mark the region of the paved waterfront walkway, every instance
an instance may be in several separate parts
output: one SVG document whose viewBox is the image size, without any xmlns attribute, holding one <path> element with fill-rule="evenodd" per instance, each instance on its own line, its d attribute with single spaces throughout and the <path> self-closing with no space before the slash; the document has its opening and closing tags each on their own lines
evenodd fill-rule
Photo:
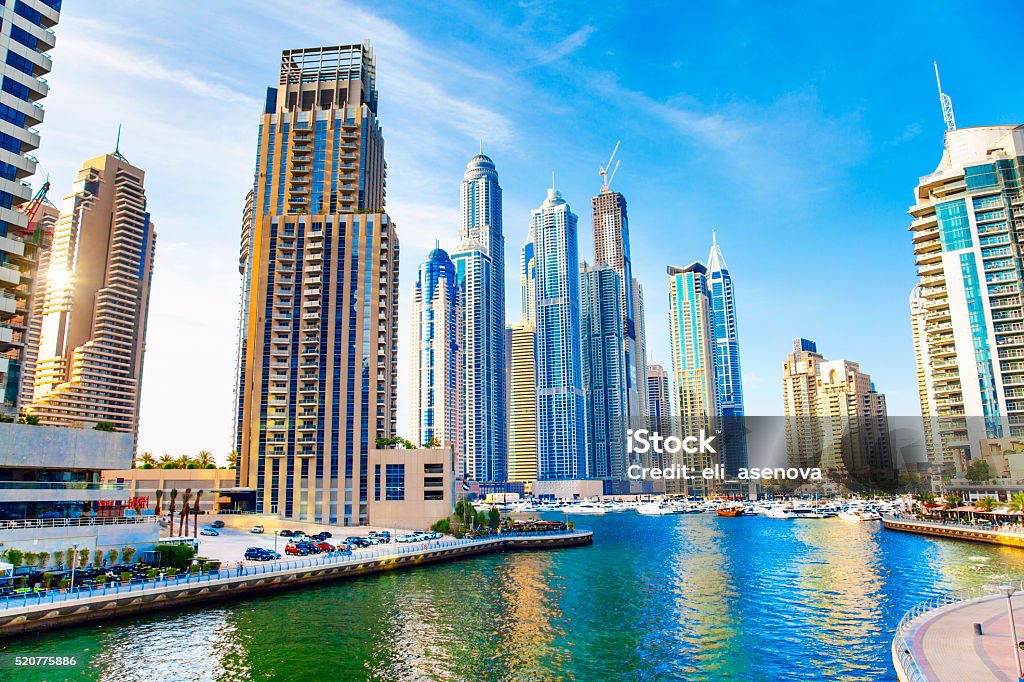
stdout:
<svg viewBox="0 0 1024 682">
<path fill-rule="evenodd" d="M 912 655 L 924 677 L 932 682 L 999 682 L 1017 680 L 1017 672 L 1012 645 L 1005 597 L 1000 595 L 958 603 L 925 613 L 908 630 L 906 637 Z M 1024 594 L 1018 592 L 1013 599 L 1014 610 L 1018 639 L 1024 641 Z M 974 632 L 974 623 L 982 624 L 983 635 L 979 637 Z"/>
</svg>

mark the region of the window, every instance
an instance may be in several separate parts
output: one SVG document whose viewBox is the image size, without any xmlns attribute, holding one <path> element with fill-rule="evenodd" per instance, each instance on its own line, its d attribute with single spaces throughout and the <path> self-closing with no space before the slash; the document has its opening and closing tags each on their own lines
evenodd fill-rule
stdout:
<svg viewBox="0 0 1024 682">
<path fill-rule="evenodd" d="M 13 51 L 8 50 L 6 57 L 6 63 L 18 70 L 30 76 L 34 75 L 34 64 L 28 59 L 20 55 Z"/>
<path fill-rule="evenodd" d="M 0 148 L 17 154 L 21 154 L 21 141 L 14 137 L 0 132 Z"/>
<path fill-rule="evenodd" d="M 385 499 L 388 501 L 403 501 L 405 498 L 405 464 L 385 464 Z"/>
<path fill-rule="evenodd" d="M 424 463 L 424 474 L 439 474 L 443 473 L 443 463 Z"/>
<path fill-rule="evenodd" d="M 423 499 L 427 501 L 444 500 L 444 490 L 425 490 L 424 493 Z"/>
<path fill-rule="evenodd" d="M 12 23 L 10 35 L 13 40 L 31 49 L 36 50 L 38 46 L 38 40 L 32 34 L 17 26 Z"/>
<path fill-rule="evenodd" d="M 997 178 L 994 167 L 991 163 L 982 165 L 965 168 L 965 181 L 968 188 L 973 189 L 984 187 L 993 186 L 997 184 Z"/>
<path fill-rule="evenodd" d="M 444 486 L 443 477 L 424 477 L 424 488 L 436 488 Z"/>
<path fill-rule="evenodd" d="M 28 87 L 16 81 L 6 77 L 4 77 L 0 89 L 23 100 L 28 101 L 30 91 Z"/>
<path fill-rule="evenodd" d="M 5 104 L 0 103 L 0 119 L 11 123 L 20 128 L 25 127 L 25 114 Z"/>
<path fill-rule="evenodd" d="M 936 215 L 939 226 L 942 246 L 943 251 L 953 251 L 973 247 L 973 242 L 966 207 L 964 200 L 956 200 L 936 205 Z"/>
</svg>

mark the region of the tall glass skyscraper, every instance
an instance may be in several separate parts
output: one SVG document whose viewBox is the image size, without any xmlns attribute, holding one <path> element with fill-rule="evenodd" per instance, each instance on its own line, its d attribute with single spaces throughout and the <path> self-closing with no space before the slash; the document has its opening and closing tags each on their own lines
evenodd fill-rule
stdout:
<svg viewBox="0 0 1024 682">
<path fill-rule="evenodd" d="M 732 278 L 715 235 L 708 261 L 708 278 L 710 290 L 711 315 L 715 362 L 715 378 L 716 400 L 722 434 L 720 454 L 728 476 L 736 476 L 740 468 L 747 467 L 746 431 L 743 421 L 744 411 L 739 349 L 738 327 Z"/>
<path fill-rule="evenodd" d="M 535 325 L 536 317 L 536 266 L 534 236 L 533 229 L 531 224 L 526 241 L 522 247 L 521 252 L 520 284 L 521 290 L 521 317 L 525 321 Z"/>
<path fill-rule="evenodd" d="M 464 469 L 461 473 L 471 480 L 503 483 L 507 477 L 507 411 L 504 378 L 505 297 L 504 292 L 504 239 L 502 229 L 502 194 L 493 160 L 481 153 L 468 162 L 461 188 L 461 213 L 460 242 L 453 256 L 462 299 L 461 334 L 463 341 L 463 357 L 462 420 L 465 424 L 462 439 Z"/>
<path fill-rule="evenodd" d="M 556 189 L 550 188 L 543 204 L 532 212 L 532 228 L 535 240 L 536 276 L 536 303 L 538 358 L 538 435 L 539 480 L 587 478 L 586 418 L 582 376 L 577 218 Z"/>
<path fill-rule="evenodd" d="M 417 280 L 412 288 L 410 353 L 411 367 L 410 420 L 409 436 L 417 446 L 428 446 L 434 440 L 436 448 L 447 442 L 453 443 L 459 453 L 459 406 L 457 398 L 459 385 L 458 292 L 455 265 L 445 251 L 437 246 L 420 266 Z"/>
<path fill-rule="evenodd" d="M 623 195 L 605 186 L 597 196 L 592 197 L 592 216 L 595 265 L 605 265 L 614 269 L 619 276 L 620 288 L 620 305 L 623 321 L 623 350 L 626 369 L 627 414 L 637 420 L 645 414 L 645 402 L 643 398 L 643 387 L 646 359 L 638 343 L 638 327 L 634 297 L 635 281 L 632 274 L 627 208 L 627 202 Z"/>
<path fill-rule="evenodd" d="M 622 323 L 622 281 L 616 270 L 608 265 L 587 266 L 584 262 L 580 275 L 583 384 L 585 396 L 587 432 L 588 472 L 591 477 L 606 480 L 605 493 L 610 494 L 629 493 L 626 477 L 627 458 L 625 438 L 628 418 L 626 354 L 623 353 L 625 329 Z"/>
<path fill-rule="evenodd" d="M 396 421 L 399 246 L 395 228 L 385 210 L 385 168 L 382 133 L 377 118 L 374 54 L 367 43 L 283 51 L 278 88 L 269 88 L 259 129 L 246 291 L 247 307 L 239 407 L 239 484 L 257 489 L 256 510 L 295 519 L 357 525 L 369 521 L 369 453 L 377 440 L 395 435 Z"/>
<path fill-rule="evenodd" d="M 715 369 L 711 303 L 707 268 L 699 261 L 684 267 L 669 266 L 669 304 L 672 363 L 675 380 L 681 437 L 697 436 L 701 430 L 713 434 L 717 428 L 717 396 L 714 377 Z M 713 464 L 711 456 L 706 454 L 681 455 L 678 464 L 688 466 L 693 470 L 701 470 Z M 710 482 L 699 478 L 689 482 L 689 491 L 676 487 L 688 482 L 666 482 L 667 492 L 710 492 Z"/>
<path fill-rule="evenodd" d="M 941 443 L 932 453 L 933 462 L 939 469 L 952 461 L 961 472 L 981 456 L 982 439 L 1024 436 L 1024 346 L 1020 320 L 1024 318 L 1020 289 L 1024 263 L 1018 246 L 1024 239 L 1024 126 L 1002 125 L 947 130 L 940 162 L 933 172 L 922 177 L 915 191 L 915 205 L 910 209 L 912 241 L 917 266 L 916 313 L 921 318 L 915 332 L 922 414 L 935 416 Z"/>
<path fill-rule="evenodd" d="M 15 209 L 32 199 L 32 188 L 23 180 L 36 172 L 37 162 L 28 153 L 40 146 L 40 135 L 34 128 L 42 122 L 44 112 L 40 101 L 48 94 L 49 86 L 43 77 L 51 70 L 52 60 L 47 54 L 54 46 L 56 38 L 51 29 L 58 23 L 62 0 L 19 0 L 0 3 L 0 41 L 5 58 L 0 63 L 0 120 L 0 148 L 3 158 L 0 162 L 0 415 L 15 416 L 18 411 L 26 342 L 29 334 L 29 317 L 37 312 L 30 309 L 39 252 L 44 242 L 26 215 Z"/>
</svg>

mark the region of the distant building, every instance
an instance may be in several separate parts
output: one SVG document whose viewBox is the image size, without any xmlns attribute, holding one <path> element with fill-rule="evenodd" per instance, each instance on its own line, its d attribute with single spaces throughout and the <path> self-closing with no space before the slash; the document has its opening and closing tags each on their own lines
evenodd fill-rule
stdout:
<svg viewBox="0 0 1024 682">
<path fill-rule="evenodd" d="M 588 478 L 586 419 L 580 339 L 580 310 L 577 219 L 559 192 L 552 187 L 541 206 L 531 212 L 536 251 L 536 302 L 538 361 L 538 388 L 539 478 L 576 480 Z"/>
<path fill-rule="evenodd" d="M 783 368 L 787 424 L 787 452 L 790 467 L 820 467 L 835 479 L 841 479 L 849 487 L 869 487 L 892 482 L 894 470 L 887 419 L 885 396 L 876 391 L 869 375 L 861 371 L 857 363 L 846 360 L 827 361 L 818 353 L 814 344 L 804 339 L 798 339 Z"/>
<path fill-rule="evenodd" d="M 655 363 L 647 365 L 646 374 L 646 393 L 649 428 L 665 436 L 672 435 L 672 420 L 673 414 L 670 402 L 671 398 L 670 377 L 669 373 L 662 365 Z"/>
<path fill-rule="evenodd" d="M 537 360 L 536 333 L 532 323 L 524 322 L 506 325 L 506 384 L 509 396 L 507 401 L 509 409 L 508 432 L 508 482 L 532 483 L 538 476 Z"/>
<path fill-rule="evenodd" d="M 50 249 L 45 294 L 41 305 L 38 348 L 34 372 L 32 400 L 24 409 L 39 418 L 41 425 L 90 426 L 105 422 L 117 430 L 137 434 L 148 313 L 156 240 L 156 235 L 147 206 L 144 183 L 145 174 L 116 151 L 85 162 L 61 206 Z"/>
<path fill-rule="evenodd" d="M 461 453 L 460 408 L 458 397 L 461 352 L 458 334 L 459 306 L 459 292 L 454 264 L 445 251 L 438 247 L 430 252 L 420 267 L 417 279 L 412 288 L 410 349 L 411 371 L 409 436 L 416 445 L 424 447 L 439 447 L 444 444 L 454 444 L 457 453 Z"/>
<path fill-rule="evenodd" d="M 502 195 L 494 162 L 482 153 L 469 160 L 461 187 L 461 221 L 458 246 L 451 256 L 456 268 L 462 308 L 460 335 L 463 340 L 462 403 L 464 470 L 460 474 L 471 480 L 489 482 L 505 482 L 507 475 L 507 407 L 505 403 L 504 368 L 505 303 L 504 290 L 504 240 L 502 228 Z"/>
<path fill-rule="evenodd" d="M 1022 180 L 1024 176 L 1024 125 L 999 125 L 946 130 L 942 156 L 935 170 L 921 178 L 916 188 L 910 228 L 918 278 L 916 295 L 920 300 L 914 321 L 918 338 L 918 373 L 925 375 L 920 409 L 936 418 L 941 452 L 932 458 L 941 467 L 952 461 L 961 472 L 980 456 L 980 442 L 991 439 L 1024 437 L 1024 334 L 1020 331 L 1024 310 L 1021 298 L 1021 275 L 1024 263 L 1018 244 L 1024 239 Z"/>
<path fill-rule="evenodd" d="M 375 449 L 371 451 L 369 461 L 371 472 L 372 493 L 369 503 L 369 523 L 379 528 L 426 530 L 434 523 L 451 515 L 454 511 L 455 491 L 454 452 L 450 446 L 437 448 L 391 449 Z"/>
<path fill-rule="evenodd" d="M 741 468 L 747 467 L 747 450 L 741 368 L 740 363 L 738 321 L 733 280 L 717 240 L 713 235 L 713 243 L 708 261 L 708 279 L 710 290 L 712 328 L 715 362 L 715 383 L 717 410 L 721 435 L 721 459 L 728 476 L 736 476 Z"/>
<path fill-rule="evenodd" d="M 55 228 L 61 212 L 47 199 L 41 203 L 36 214 L 37 232 L 39 243 L 35 273 L 32 289 L 21 372 L 20 405 L 25 407 L 31 403 L 34 391 L 35 373 L 39 350 L 39 344 L 42 328 L 43 312 L 47 289 L 47 277 L 49 270 L 52 240 Z"/>
<path fill-rule="evenodd" d="M 532 324 L 536 324 L 536 264 L 533 226 L 531 224 L 527 239 L 521 250 L 521 267 L 520 274 L 521 296 L 521 309 L 522 319 Z"/>
<path fill-rule="evenodd" d="M 3 82 L 0 98 L 3 112 L 0 134 L 0 278 L 0 415 L 15 416 L 21 407 L 23 356 L 26 350 L 30 305 L 34 290 L 33 281 L 38 271 L 36 262 L 42 250 L 42 235 L 37 229 L 43 225 L 30 225 L 28 216 L 17 209 L 32 200 L 33 190 L 25 180 L 37 172 L 37 161 L 28 153 L 40 147 L 40 134 L 35 128 L 43 121 L 44 111 L 41 101 L 48 94 L 49 86 L 44 77 L 51 70 L 52 60 L 47 53 L 54 48 L 56 37 L 53 30 L 59 19 L 61 2 L 39 0 L 11 2 L 3 9 L 0 31 L 5 59 L 0 62 L 0 76 Z"/>
<path fill-rule="evenodd" d="M 680 437 L 699 436 L 700 431 L 713 435 L 717 428 L 717 403 L 711 303 L 707 268 L 698 261 L 684 267 L 669 266 L 669 307 L 671 347 L 676 393 L 676 403 L 679 413 Z M 680 454 L 677 464 L 688 466 L 693 471 L 699 472 L 715 463 L 715 457 L 708 453 L 690 455 Z M 713 482 L 700 478 L 695 480 L 666 482 L 669 492 L 685 492 L 679 486 L 689 483 L 687 492 L 710 493 Z"/>
<path fill-rule="evenodd" d="M 933 469 L 933 474 L 939 474 L 943 471 L 951 472 L 955 468 L 955 464 L 949 451 L 943 450 L 940 431 L 933 375 L 929 370 L 931 363 L 927 341 L 928 310 L 925 305 L 926 299 L 921 296 L 921 286 L 915 286 L 911 293 L 910 300 L 912 337 L 915 355 L 917 388 L 922 412 L 922 425 L 927 458 Z"/>
<path fill-rule="evenodd" d="M 626 473 L 627 464 L 626 435 L 629 420 L 628 387 L 623 318 L 622 311 L 622 283 L 618 271 L 607 265 L 589 266 L 583 262 L 580 273 L 581 311 L 581 340 L 584 392 L 585 396 L 588 463 L 589 476 L 608 481 L 607 493 L 628 493 Z"/>
</svg>

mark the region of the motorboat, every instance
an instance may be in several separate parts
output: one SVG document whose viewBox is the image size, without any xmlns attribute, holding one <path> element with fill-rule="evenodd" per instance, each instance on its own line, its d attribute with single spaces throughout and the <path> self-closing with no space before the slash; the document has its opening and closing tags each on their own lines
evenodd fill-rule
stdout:
<svg viewBox="0 0 1024 682">
<path fill-rule="evenodd" d="M 801 519 L 818 519 L 825 518 L 823 514 L 808 506 L 799 505 L 801 506 L 793 506 L 790 510 L 794 518 Z"/>
<path fill-rule="evenodd" d="M 676 513 L 672 508 L 664 506 L 655 502 L 638 505 L 635 510 L 642 515 L 658 516 L 665 515 L 670 515 Z"/>
<path fill-rule="evenodd" d="M 769 508 L 765 515 L 766 518 L 776 519 L 791 520 L 797 518 L 789 508 L 779 505 Z"/>
<path fill-rule="evenodd" d="M 881 520 L 881 515 L 877 512 L 869 509 L 855 508 L 851 508 L 838 512 L 838 518 L 847 521 L 853 521 L 857 522 L 864 521 L 876 521 Z"/>
<path fill-rule="evenodd" d="M 561 510 L 568 514 L 579 514 L 602 515 L 608 511 L 603 505 L 591 502 L 582 502 L 577 504 L 566 506 Z"/>
</svg>

